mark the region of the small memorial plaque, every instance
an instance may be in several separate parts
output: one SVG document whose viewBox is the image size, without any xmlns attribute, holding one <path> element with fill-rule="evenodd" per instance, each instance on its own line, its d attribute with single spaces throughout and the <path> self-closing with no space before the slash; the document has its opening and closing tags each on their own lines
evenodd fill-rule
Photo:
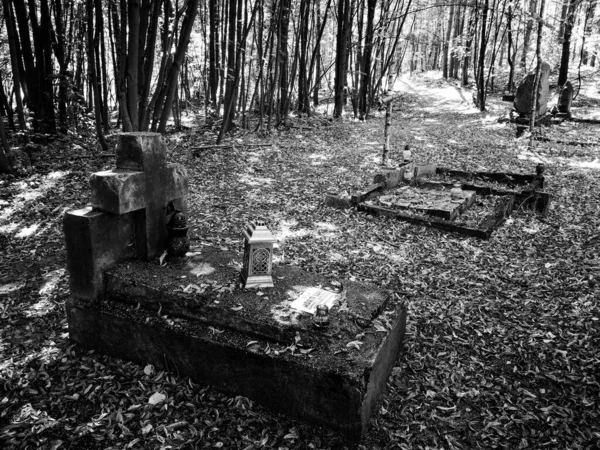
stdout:
<svg viewBox="0 0 600 450">
<path fill-rule="evenodd" d="M 324 305 L 331 309 L 339 298 L 339 294 L 317 288 L 312 287 L 305 290 L 297 299 L 292 302 L 290 306 L 294 309 L 314 315 L 318 305 Z"/>
</svg>

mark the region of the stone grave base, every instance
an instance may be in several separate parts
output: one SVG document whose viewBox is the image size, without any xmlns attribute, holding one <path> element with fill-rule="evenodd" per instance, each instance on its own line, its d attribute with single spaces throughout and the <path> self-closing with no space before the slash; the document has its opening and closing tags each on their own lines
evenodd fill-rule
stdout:
<svg viewBox="0 0 600 450">
<path fill-rule="evenodd" d="M 291 309 L 289 304 L 310 286 L 335 290 L 326 278 L 289 266 L 274 266 L 274 287 L 260 291 L 240 289 L 238 264 L 243 255 L 203 246 L 200 251 L 162 267 L 158 262 L 126 261 L 108 270 L 104 276 L 104 300 L 94 302 L 72 299 L 67 304 L 70 338 L 82 346 L 141 364 L 152 364 L 233 394 L 244 395 L 274 410 L 338 430 L 351 439 L 361 439 L 401 348 L 406 326 L 406 305 L 393 303 L 389 296 L 371 286 L 343 280 L 339 304 L 331 309 L 331 324 L 325 328 L 314 328 L 312 316 Z"/>
<path fill-rule="evenodd" d="M 391 217 L 411 223 L 480 238 L 489 239 L 493 232 L 499 227 L 515 208 L 526 208 L 545 215 L 549 207 L 550 195 L 542 191 L 545 180 L 543 176 L 524 174 L 496 172 L 470 172 L 438 167 L 434 164 L 420 165 L 411 162 L 396 169 L 375 175 L 374 182 L 363 191 L 354 194 L 349 198 L 342 198 L 333 194 L 326 194 L 325 205 L 340 208 L 348 208 L 355 207 L 359 210 L 373 214 Z M 384 205 L 374 205 L 370 200 L 377 198 L 384 199 L 392 190 L 409 186 L 426 193 L 443 191 L 449 200 L 452 186 L 458 182 L 463 190 L 464 201 L 460 203 L 453 201 L 439 202 L 433 206 L 426 204 L 422 207 L 404 207 L 401 201 L 395 201 L 387 207 L 384 200 Z M 454 219 L 469 208 L 476 201 L 475 196 L 496 197 L 494 209 L 482 218 L 476 225 L 470 226 L 455 223 Z M 448 180 L 444 181 L 430 180 L 434 176 Z"/>
<path fill-rule="evenodd" d="M 513 121 L 517 126 L 517 137 L 521 136 L 525 131 L 527 131 L 530 125 L 530 118 L 527 116 L 519 116 L 513 119 Z M 551 125 L 552 115 L 548 114 L 544 114 L 544 115 L 536 117 L 534 121 L 534 127 L 547 126 Z"/>
</svg>

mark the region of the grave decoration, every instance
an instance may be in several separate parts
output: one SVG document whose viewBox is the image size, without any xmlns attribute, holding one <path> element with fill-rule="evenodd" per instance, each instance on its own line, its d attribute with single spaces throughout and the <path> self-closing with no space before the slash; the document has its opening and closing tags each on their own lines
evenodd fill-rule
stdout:
<svg viewBox="0 0 600 450">
<path fill-rule="evenodd" d="M 167 254 L 171 257 L 183 257 L 190 250 L 190 242 L 187 233 L 189 229 L 185 215 L 180 211 L 175 210 L 167 226 L 168 236 L 165 245 Z"/>
<path fill-rule="evenodd" d="M 543 166 L 537 166 L 535 175 L 498 172 L 469 172 L 438 167 L 434 164 L 418 165 L 412 161 L 403 164 L 397 169 L 384 172 L 376 175 L 372 184 L 363 191 L 353 194 L 349 199 L 330 194 L 325 196 L 325 203 L 330 206 L 341 208 L 355 207 L 360 211 L 392 217 L 400 220 L 470 236 L 488 239 L 495 229 L 499 227 L 515 208 L 528 208 L 543 215 L 547 212 L 551 196 L 543 191 L 545 180 L 543 173 Z"/>
<path fill-rule="evenodd" d="M 244 288 L 250 288 L 273 287 L 272 272 L 272 265 L 273 247 L 277 240 L 266 226 L 264 222 L 259 220 L 246 225 L 243 232 L 244 242 L 244 254 L 243 265 L 241 273 L 241 280 Z"/>
<path fill-rule="evenodd" d="M 80 346 L 144 365 L 152 364 L 233 394 L 246 396 L 272 409 L 338 430 L 350 438 L 359 439 L 364 433 L 400 351 L 406 327 L 407 307 L 401 296 L 355 281 L 344 281 L 342 290 L 328 278 L 283 264 L 272 264 L 271 258 L 248 258 L 247 279 L 268 272 L 273 286 L 264 291 L 240 288 L 240 263 L 243 258 L 242 249 L 230 250 L 205 245 L 191 249 L 185 256 L 162 259 L 167 229 L 182 230 L 188 226 L 182 220 L 186 210 L 187 176 L 183 167 L 166 163 L 166 149 L 157 133 L 125 133 L 116 151 L 117 169 L 91 175 L 92 207 L 66 213 L 64 226 L 71 294 L 66 306 L 70 338 Z M 246 228 L 247 250 L 267 248 L 272 252 L 272 235 L 262 223 L 256 222 Z M 263 237 L 261 247 L 253 238 Z M 255 272 L 251 263 L 261 263 Z"/>
</svg>

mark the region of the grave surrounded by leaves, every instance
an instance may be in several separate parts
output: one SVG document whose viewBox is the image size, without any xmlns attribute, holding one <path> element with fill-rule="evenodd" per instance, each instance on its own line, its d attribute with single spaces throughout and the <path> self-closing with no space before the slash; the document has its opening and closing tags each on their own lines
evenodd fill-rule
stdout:
<svg viewBox="0 0 600 450">
<path fill-rule="evenodd" d="M 182 211 L 186 211 L 187 175 L 182 165 L 166 164 L 165 147 L 155 133 L 124 133 L 117 149 L 117 169 L 94 174 L 91 178 L 92 207 L 67 212 L 64 222 L 71 299 L 66 304 L 70 338 L 81 346 L 142 364 L 153 364 L 235 394 L 243 395 L 273 409 L 339 430 L 350 438 L 360 438 L 364 432 L 396 360 L 404 338 L 407 309 L 403 302 L 391 301 L 390 295 L 369 285 L 349 281 L 335 282 L 292 266 L 274 266 L 273 272 L 274 287 L 261 290 L 242 289 L 240 282 L 243 253 L 210 248 L 195 248 L 188 256 L 167 260 L 163 252 L 169 202 L 175 203 Z M 336 296 L 327 327 L 315 328 L 313 315 L 293 309 L 290 304 L 310 288 L 319 288 Z"/>
<path fill-rule="evenodd" d="M 497 172 L 471 172 L 438 167 L 434 164 L 420 165 L 410 162 L 405 162 L 398 169 L 386 171 L 375 176 L 372 184 L 363 191 L 352 195 L 348 200 L 332 194 L 327 195 L 325 200 L 328 205 L 342 208 L 355 207 L 359 210 L 373 214 L 391 217 L 408 222 L 484 239 L 488 239 L 495 229 L 499 227 L 515 208 L 524 208 L 533 210 L 543 215 L 548 211 L 550 195 L 542 191 L 545 181 L 542 166 L 537 166 L 535 174 L 524 174 Z M 452 194 L 452 189 L 461 189 Z"/>
</svg>

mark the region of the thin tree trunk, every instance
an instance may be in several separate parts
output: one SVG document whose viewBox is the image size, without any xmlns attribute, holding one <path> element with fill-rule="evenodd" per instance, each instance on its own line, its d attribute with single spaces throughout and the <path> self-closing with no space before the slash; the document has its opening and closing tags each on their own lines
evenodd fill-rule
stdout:
<svg viewBox="0 0 600 450">
<path fill-rule="evenodd" d="M 26 126 L 24 116 L 20 88 L 21 84 L 19 66 L 19 59 L 17 54 L 17 50 L 19 47 L 12 11 L 9 0 L 2 0 L 5 16 L 11 61 L 14 88 L 18 122 L 21 130 L 25 131 Z"/>
<path fill-rule="evenodd" d="M 536 66 L 534 82 L 534 87 L 532 95 L 532 102 L 530 114 L 530 130 L 531 134 L 529 147 L 533 149 L 534 141 L 533 131 L 535 123 L 537 106 L 539 101 L 538 96 L 538 91 L 539 87 L 542 62 L 541 53 L 541 47 L 543 27 L 543 19 L 545 3 L 545 0 L 541 0 L 539 18 L 537 25 L 536 57 L 537 62 Z"/>
<path fill-rule="evenodd" d="M 133 131 L 137 131 L 139 123 L 138 108 L 138 92 L 139 46 L 140 18 L 140 0 L 128 0 L 128 11 L 127 16 L 128 20 L 129 34 L 127 53 L 126 93 L 127 97 L 127 107 Z"/>
<path fill-rule="evenodd" d="M 300 37 L 299 58 L 298 99 L 298 110 L 301 112 L 306 112 L 310 117 L 310 96 L 308 78 L 310 74 L 307 61 L 309 29 L 310 9 L 310 0 L 302 0 L 300 7 L 300 20 L 299 33 Z"/>
<path fill-rule="evenodd" d="M 362 63 L 361 66 L 361 82 L 359 96 L 359 118 L 362 120 L 366 119 L 368 107 L 369 92 L 372 87 L 371 84 L 371 62 L 374 32 L 374 21 L 375 9 L 377 1 L 375 0 L 367 0 L 367 25 L 365 37 L 365 45 Z"/>
<path fill-rule="evenodd" d="M 167 90 L 166 97 L 160 118 L 160 122 L 157 130 L 162 133 L 165 131 L 167 121 L 171 113 L 172 105 L 177 83 L 180 68 L 184 60 L 185 55 L 189 42 L 195 18 L 197 13 L 199 0 L 187 0 L 186 9 L 186 14 L 181 27 L 180 37 L 166 83 L 167 83 Z"/>
<path fill-rule="evenodd" d="M 520 62 L 520 67 L 522 70 L 526 70 L 527 62 L 527 54 L 529 50 L 531 35 L 533 28 L 534 20 L 533 15 L 537 9 L 537 0 L 530 0 L 529 5 L 528 15 L 524 38 L 522 54 Z"/>
<path fill-rule="evenodd" d="M 569 2 L 567 10 L 567 14 L 564 26 L 564 32 L 562 44 L 561 62 L 560 65 L 557 86 L 563 86 L 566 82 L 568 78 L 569 61 L 572 32 L 575 21 L 575 11 L 579 3 L 579 0 L 566 0 Z"/>
<path fill-rule="evenodd" d="M 349 0 L 338 0 L 338 20 L 336 46 L 335 71 L 334 104 L 333 118 L 340 118 L 343 112 L 344 88 L 346 82 L 347 44 L 349 29 Z"/>
<path fill-rule="evenodd" d="M 288 71 L 289 67 L 289 58 L 288 45 L 289 27 L 291 0 L 280 0 L 281 16 L 279 39 L 280 40 L 279 49 L 279 53 L 280 57 L 279 61 L 280 69 L 279 67 L 280 75 L 279 85 L 280 99 L 280 106 L 279 110 L 282 118 L 281 123 L 285 123 L 287 118 L 289 107 L 288 91 L 289 85 L 289 75 Z"/>
<path fill-rule="evenodd" d="M 68 93 L 68 65 L 67 52 L 65 48 L 65 29 L 63 19 L 63 15 L 62 0 L 54 0 L 55 24 L 56 30 L 54 44 L 54 53 L 59 65 L 58 111 L 58 117 L 59 133 L 66 134 L 68 130 L 68 117 L 67 113 Z"/>
<path fill-rule="evenodd" d="M 513 33 L 512 29 L 513 11 L 513 6 L 510 1 L 508 5 L 507 18 L 507 25 L 506 23 L 507 31 L 508 46 L 507 51 L 507 62 L 509 66 L 509 75 L 508 79 L 507 88 L 506 88 L 509 92 L 513 92 L 514 80 L 514 68 L 513 45 Z"/>
<path fill-rule="evenodd" d="M 4 120 L 2 115 L 0 112 L 0 173 L 12 173 L 12 167 L 8 159 L 9 149 L 8 141 L 6 135 L 4 124 Z"/>
<path fill-rule="evenodd" d="M 209 78 L 210 100 L 213 106 L 216 107 L 217 101 L 217 96 L 219 72 L 219 20 L 217 0 L 209 0 Z"/>
<path fill-rule="evenodd" d="M 450 9 L 444 44 L 443 67 L 443 76 L 446 80 L 449 76 L 449 63 L 450 41 L 451 35 L 454 18 L 455 6 L 452 2 Z"/>
<path fill-rule="evenodd" d="M 489 4 L 489 0 L 484 0 L 482 15 L 480 42 L 480 49 L 478 61 L 477 82 L 477 106 L 482 112 L 485 111 L 486 96 L 485 87 L 484 67 L 486 44 L 486 28 Z"/>
<path fill-rule="evenodd" d="M 139 122 L 138 129 L 141 131 L 147 131 L 149 126 L 148 113 L 148 107 L 155 56 L 155 50 L 160 12 L 163 0 L 154 0 L 152 5 L 153 7 L 148 28 L 147 41 L 144 52 L 143 75 L 140 88 L 141 94 L 139 98 Z"/>
<path fill-rule="evenodd" d="M 94 0 L 86 0 L 87 8 L 87 34 L 88 56 L 88 77 L 90 85 L 92 86 L 94 99 L 93 101 L 97 136 L 103 151 L 108 152 L 108 146 L 104 137 L 101 121 L 100 98 L 100 88 L 97 82 L 96 73 L 94 49 Z"/>
</svg>

